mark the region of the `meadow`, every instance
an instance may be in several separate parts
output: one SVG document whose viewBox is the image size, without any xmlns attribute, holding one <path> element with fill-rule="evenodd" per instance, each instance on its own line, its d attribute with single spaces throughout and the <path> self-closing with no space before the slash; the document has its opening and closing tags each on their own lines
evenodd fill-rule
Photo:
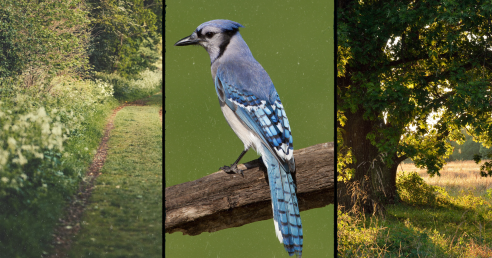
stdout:
<svg viewBox="0 0 492 258">
<path fill-rule="evenodd" d="M 447 163 L 440 172 L 440 176 L 429 177 L 425 169 L 418 169 L 411 163 L 403 164 L 398 168 L 397 189 L 400 199 L 396 204 L 387 206 L 384 217 L 365 214 L 338 211 L 338 249 L 340 257 L 492 257 L 492 179 L 479 177 L 479 166 L 472 161 L 456 161 Z"/>
<path fill-rule="evenodd" d="M 479 171 L 479 165 L 472 160 L 465 160 L 463 161 L 455 161 L 447 163 L 440 172 L 441 176 L 430 177 L 427 173 L 425 169 L 416 168 L 413 163 L 402 163 L 399 167 L 397 172 L 401 173 L 404 171 L 413 171 L 417 172 L 419 176 L 423 178 L 426 183 L 430 185 L 443 187 L 452 196 L 459 196 L 462 191 L 471 192 L 476 196 L 480 196 L 492 202 L 491 195 L 492 197 L 492 177 L 481 177 Z"/>
</svg>

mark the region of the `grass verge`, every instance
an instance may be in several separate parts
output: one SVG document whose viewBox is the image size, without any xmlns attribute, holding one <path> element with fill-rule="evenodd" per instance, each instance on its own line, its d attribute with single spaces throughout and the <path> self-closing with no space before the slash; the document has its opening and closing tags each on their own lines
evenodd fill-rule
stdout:
<svg viewBox="0 0 492 258">
<path fill-rule="evenodd" d="M 162 126 L 159 119 L 159 110 L 162 105 L 160 93 L 147 99 L 147 106 L 128 106 L 119 111 L 115 117 L 114 126 L 108 143 L 109 147 L 108 156 L 95 185 L 90 202 L 81 221 L 81 230 L 70 251 L 70 257 L 162 257 L 162 204 L 163 200 L 162 189 Z"/>
</svg>

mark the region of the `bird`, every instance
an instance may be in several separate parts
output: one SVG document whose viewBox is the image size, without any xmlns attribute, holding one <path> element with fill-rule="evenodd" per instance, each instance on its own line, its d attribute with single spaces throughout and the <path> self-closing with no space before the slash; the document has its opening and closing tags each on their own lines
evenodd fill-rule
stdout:
<svg viewBox="0 0 492 258">
<path fill-rule="evenodd" d="M 205 22 L 198 26 L 192 34 L 176 42 L 174 46 L 183 46 L 194 45 L 204 47 L 210 56 L 212 77 L 222 112 L 229 125 L 244 144 L 244 149 L 232 165 L 220 167 L 225 172 L 231 174 L 240 174 L 244 176 L 243 171 L 237 167 L 238 163 L 251 147 L 261 155 L 260 159 L 267 169 L 268 181 L 270 190 L 274 224 L 276 235 L 290 256 L 301 258 L 303 245 L 303 232 L 296 193 L 295 166 L 293 143 L 290 125 L 280 98 L 268 74 L 253 56 L 248 46 L 239 33 L 239 28 L 244 26 L 234 21 L 218 19 Z"/>
</svg>

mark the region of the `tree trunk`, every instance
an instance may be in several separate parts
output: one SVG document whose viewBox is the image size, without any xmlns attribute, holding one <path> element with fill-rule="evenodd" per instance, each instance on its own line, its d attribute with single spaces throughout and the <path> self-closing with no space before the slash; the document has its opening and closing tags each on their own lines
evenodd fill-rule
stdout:
<svg viewBox="0 0 492 258">
<path fill-rule="evenodd" d="M 381 214 L 384 210 L 384 205 L 394 203 L 396 195 L 396 182 L 397 162 L 389 167 L 385 164 L 383 158 L 387 155 L 392 155 L 394 162 L 398 159 L 396 153 L 380 153 L 377 147 L 373 146 L 367 136 L 368 133 L 372 131 L 375 126 L 384 126 L 384 121 L 372 121 L 363 119 L 364 110 L 360 108 L 356 113 L 346 112 L 345 114 L 347 121 L 343 129 L 345 133 L 343 134 L 344 144 L 352 150 L 353 162 L 349 167 L 355 169 L 355 175 L 347 182 L 337 182 L 337 192 L 338 204 L 342 209 L 375 214 L 376 213 Z"/>
</svg>

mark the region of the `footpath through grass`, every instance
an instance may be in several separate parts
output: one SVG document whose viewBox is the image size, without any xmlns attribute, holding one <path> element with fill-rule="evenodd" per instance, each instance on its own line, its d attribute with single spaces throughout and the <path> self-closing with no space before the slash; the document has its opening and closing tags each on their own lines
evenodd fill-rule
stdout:
<svg viewBox="0 0 492 258">
<path fill-rule="evenodd" d="M 162 205 L 163 201 L 162 168 L 162 125 L 159 118 L 159 111 L 162 105 L 162 93 L 143 100 L 147 102 L 145 106 L 127 106 L 118 112 L 114 121 L 115 128 L 111 131 L 111 136 L 108 143 L 108 155 L 100 176 L 96 179 L 95 188 L 92 193 L 91 201 L 87 208 L 81 222 L 81 229 L 70 251 L 70 257 L 162 257 Z"/>
</svg>

